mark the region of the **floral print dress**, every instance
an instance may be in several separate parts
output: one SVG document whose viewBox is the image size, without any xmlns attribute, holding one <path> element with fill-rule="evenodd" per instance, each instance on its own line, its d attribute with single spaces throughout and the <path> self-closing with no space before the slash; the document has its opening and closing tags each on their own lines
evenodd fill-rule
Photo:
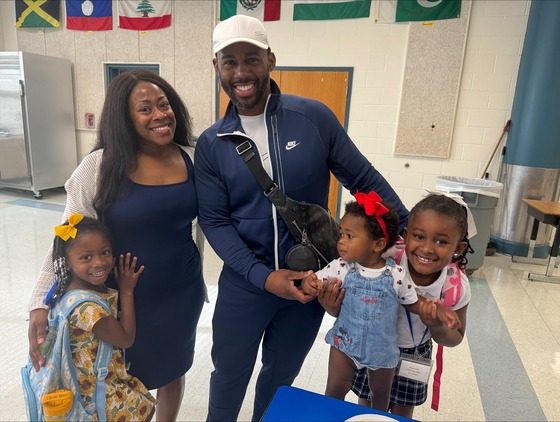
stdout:
<svg viewBox="0 0 560 422">
<path fill-rule="evenodd" d="M 113 347 L 113 352 L 106 379 L 106 414 L 107 420 L 116 421 L 145 421 L 152 415 L 156 400 L 139 380 L 127 373 L 121 350 Z M 95 324 L 103 318 L 108 316 L 107 312 L 100 306 L 92 302 L 85 302 L 75 308 L 69 317 L 70 327 L 70 345 L 78 379 L 80 393 L 85 406 L 91 403 L 96 383 L 96 376 L 93 369 L 99 341 L 92 331 Z M 107 293 L 97 293 L 108 302 L 113 317 L 117 317 L 118 290 L 108 289 Z"/>
</svg>

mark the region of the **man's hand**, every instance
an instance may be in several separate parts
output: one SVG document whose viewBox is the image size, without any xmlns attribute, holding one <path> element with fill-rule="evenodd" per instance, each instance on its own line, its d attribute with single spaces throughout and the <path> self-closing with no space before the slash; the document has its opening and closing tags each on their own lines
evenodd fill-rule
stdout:
<svg viewBox="0 0 560 422">
<path fill-rule="evenodd" d="M 270 273 L 265 282 L 264 287 L 265 290 L 275 295 L 288 300 L 296 300 L 304 304 L 314 299 L 315 296 L 306 294 L 300 287 L 296 287 L 294 283 L 295 280 L 300 280 L 314 273 L 310 270 L 305 272 L 301 272 L 284 269 L 280 269 Z"/>
<path fill-rule="evenodd" d="M 342 301 L 345 293 L 345 289 L 341 289 L 342 282 L 338 278 L 334 278 L 324 283 L 323 287 L 319 293 L 317 297 L 320 304 L 321 304 L 328 314 L 334 317 L 338 317 L 340 310 Z"/>
<path fill-rule="evenodd" d="M 35 371 L 39 371 L 42 366 L 44 366 L 45 360 L 39 348 L 40 344 L 44 343 L 46 336 L 46 330 L 48 323 L 48 311 L 42 308 L 38 308 L 31 311 L 29 315 L 28 340 L 29 340 L 29 355 Z"/>
</svg>

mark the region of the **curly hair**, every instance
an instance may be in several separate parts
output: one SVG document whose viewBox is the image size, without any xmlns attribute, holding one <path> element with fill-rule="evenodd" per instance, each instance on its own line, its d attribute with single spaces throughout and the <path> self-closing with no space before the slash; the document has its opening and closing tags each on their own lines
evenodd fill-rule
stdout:
<svg viewBox="0 0 560 422">
<path fill-rule="evenodd" d="M 467 243 L 467 247 L 463 253 L 456 257 L 452 257 L 452 262 L 457 263 L 459 267 L 464 270 L 468 262 L 466 255 L 468 253 L 473 253 L 472 247 L 471 247 L 467 237 L 468 226 L 467 213 L 466 209 L 461 205 L 452 199 L 444 195 L 430 194 L 418 202 L 411 210 L 409 216 L 409 222 L 418 212 L 423 211 L 430 210 L 449 217 L 455 221 L 462 241 Z"/>
<path fill-rule="evenodd" d="M 351 201 L 345 205 L 345 215 L 350 215 L 363 218 L 365 221 L 365 229 L 372 240 L 375 240 L 386 237 L 376 217 L 374 216 L 367 215 L 364 207 L 355 201 Z M 395 205 L 388 201 L 382 200 L 381 203 L 390 211 L 381 217 L 385 223 L 389 238 L 386 243 L 385 249 L 387 249 L 394 245 L 397 239 L 399 230 L 399 217 L 396 211 Z"/>
<path fill-rule="evenodd" d="M 63 296 L 66 291 L 70 280 L 70 276 L 66 262 L 67 258 L 67 249 L 71 246 L 75 239 L 88 232 L 97 232 L 101 234 L 111 241 L 110 232 L 106 225 L 99 220 L 88 217 L 85 217 L 75 226 L 77 230 L 76 238 L 70 238 L 65 241 L 58 236 L 55 236 L 53 243 L 52 255 L 55 278 L 56 286 L 50 302 L 51 306 L 55 304 L 58 299 Z M 69 224 L 67 219 L 64 225 Z"/>
<path fill-rule="evenodd" d="M 176 124 L 173 142 L 182 145 L 192 145 L 192 122 L 191 117 L 182 99 L 172 86 L 161 77 L 151 71 L 143 70 L 136 70 L 122 73 L 112 80 L 107 91 L 99 123 L 98 138 L 92 152 L 103 148 L 103 158 L 97 183 L 98 188 L 94 200 L 94 207 L 99 218 L 103 220 L 105 213 L 117 196 L 120 187 L 125 186 L 129 176 L 137 167 L 137 151 L 138 147 L 137 134 L 129 110 L 129 100 L 132 92 L 138 83 L 143 82 L 151 83 L 159 87 L 164 92 L 175 115 Z"/>
</svg>

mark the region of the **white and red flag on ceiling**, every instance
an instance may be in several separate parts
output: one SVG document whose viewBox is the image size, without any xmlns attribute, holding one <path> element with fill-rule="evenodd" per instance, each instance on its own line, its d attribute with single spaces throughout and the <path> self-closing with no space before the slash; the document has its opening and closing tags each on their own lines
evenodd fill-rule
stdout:
<svg viewBox="0 0 560 422">
<path fill-rule="evenodd" d="M 165 28 L 171 26 L 171 0 L 118 0 L 119 27 L 122 29 L 127 29 L 143 31 Z"/>
</svg>

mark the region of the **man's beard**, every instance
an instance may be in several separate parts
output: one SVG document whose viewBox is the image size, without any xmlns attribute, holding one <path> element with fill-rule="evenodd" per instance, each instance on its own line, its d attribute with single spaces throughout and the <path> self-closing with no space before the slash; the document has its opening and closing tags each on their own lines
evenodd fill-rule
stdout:
<svg viewBox="0 0 560 422">
<path fill-rule="evenodd" d="M 256 88 L 255 95 L 251 98 L 245 99 L 241 99 L 238 97 L 233 85 L 227 84 L 221 81 L 221 85 L 225 92 L 236 107 L 241 110 L 250 110 L 256 107 L 261 101 L 265 95 L 267 88 L 270 83 L 270 75 L 267 75 L 263 80 L 257 79 L 255 88 Z"/>
</svg>

